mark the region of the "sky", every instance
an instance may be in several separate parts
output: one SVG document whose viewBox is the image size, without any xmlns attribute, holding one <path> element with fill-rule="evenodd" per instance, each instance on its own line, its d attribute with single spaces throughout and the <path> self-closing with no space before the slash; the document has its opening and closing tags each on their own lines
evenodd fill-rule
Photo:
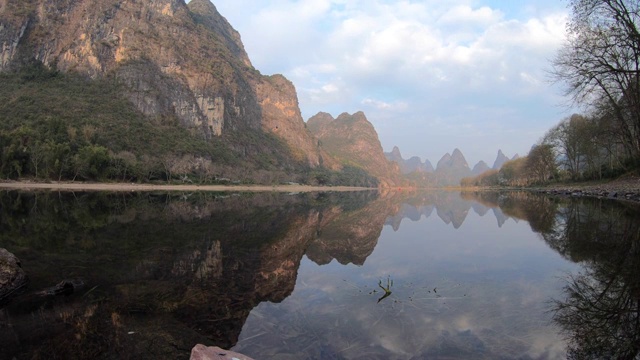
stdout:
<svg viewBox="0 0 640 360">
<path fill-rule="evenodd" d="M 363 111 L 378 132 L 383 148 L 387 152 L 397 145 L 405 159 L 415 155 L 434 164 L 445 154 L 459 147 L 471 167 L 482 159 L 492 166 L 499 148 L 509 157 L 516 154 L 525 155 L 546 131 L 572 112 L 560 84 L 554 84 L 549 75 L 551 61 L 565 40 L 565 27 L 569 11 L 566 0 L 410 0 L 400 1 L 378 0 L 212 0 L 218 10 L 241 35 L 246 50 L 255 68 L 264 74 L 282 74 L 295 84 L 304 121 L 322 110 L 336 117 L 341 113 Z"/>
</svg>

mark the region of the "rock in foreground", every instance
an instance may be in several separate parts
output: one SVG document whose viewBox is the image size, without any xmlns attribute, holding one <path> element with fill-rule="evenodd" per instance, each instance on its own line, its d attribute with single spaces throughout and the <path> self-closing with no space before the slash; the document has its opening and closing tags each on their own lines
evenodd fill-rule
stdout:
<svg viewBox="0 0 640 360">
<path fill-rule="evenodd" d="M 190 360 L 253 360 L 253 359 L 244 355 L 235 352 L 222 349 L 218 347 L 207 347 L 201 344 L 197 344 L 192 350 Z"/>
<path fill-rule="evenodd" d="M 19 259 L 13 254 L 3 248 L 0 248 L 0 305 L 7 301 L 28 283 L 28 279 L 23 269 L 21 268 Z"/>
</svg>

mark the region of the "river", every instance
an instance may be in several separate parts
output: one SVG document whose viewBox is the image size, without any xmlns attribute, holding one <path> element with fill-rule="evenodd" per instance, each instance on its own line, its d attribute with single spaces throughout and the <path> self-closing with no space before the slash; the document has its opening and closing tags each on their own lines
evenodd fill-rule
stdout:
<svg viewBox="0 0 640 360">
<path fill-rule="evenodd" d="M 604 200 L 554 198 L 522 192 L 330 193 L 263 193 L 195 192 L 171 193 L 47 192 L 0 191 L 0 246 L 17 255 L 31 281 L 25 292 L 0 305 L 0 358 L 5 359 L 188 359 L 191 348 L 198 343 L 223 347 L 260 359 L 496 359 L 635 358 L 639 352 L 640 256 L 640 214 L 636 205 Z"/>
</svg>

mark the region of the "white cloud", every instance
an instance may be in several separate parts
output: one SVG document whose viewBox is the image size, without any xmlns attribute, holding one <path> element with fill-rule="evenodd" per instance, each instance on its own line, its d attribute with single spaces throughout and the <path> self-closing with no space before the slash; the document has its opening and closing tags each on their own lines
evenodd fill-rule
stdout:
<svg viewBox="0 0 640 360">
<path fill-rule="evenodd" d="M 385 149 L 404 136 L 402 154 L 423 156 L 432 150 L 422 150 L 430 133 L 417 135 L 412 129 L 422 129 L 435 118 L 455 128 L 464 128 L 469 122 L 479 130 L 489 121 L 497 123 L 500 127 L 521 132 L 504 141 L 512 141 L 515 136 L 522 147 L 510 152 L 524 152 L 540 136 L 532 137 L 530 129 L 543 129 L 559 120 L 559 93 L 548 87 L 545 69 L 564 39 L 566 15 L 563 8 L 550 7 L 551 2 L 527 0 L 521 2 L 480 0 L 426 1 L 344 0 L 281 0 L 257 4 L 243 0 L 215 1 L 223 16 L 225 8 L 238 11 L 238 24 L 231 22 L 240 32 L 253 63 L 262 73 L 282 73 L 293 81 L 298 89 L 301 109 L 306 118 L 321 110 L 336 113 L 365 110 L 368 118 L 377 127 Z M 502 140 L 497 137 L 476 140 L 486 142 L 489 154 L 477 156 L 491 162 Z M 382 133 L 380 126 L 395 116 L 396 129 L 409 129 L 407 134 Z M 442 154 L 460 145 L 461 137 L 452 136 L 448 139 L 451 149 L 433 148 L 433 154 Z M 501 108 L 503 116 L 489 118 L 494 111 L 482 109 Z M 480 109 L 472 113 L 466 112 L 468 108 Z M 425 129 L 434 134 L 439 129 Z"/>
<path fill-rule="evenodd" d="M 471 25 L 486 26 L 494 23 L 500 20 L 503 16 L 502 12 L 490 8 L 485 6 L 475 9 L 467 5 L 457 5 L 448 10 L 438 21 L 439 24 L 448 24 L 465 27 Z"/>
<path fill-rule="evenodd" d="M 328 84 L 324 86 L 323 85 L 322 90 L 325 92 L 330 94 L 331 93 L 335 93 L 339 91 L 339 87 L 334 84 Z"/>
<path fill-rule="evenodd" d="M 367 98 L 361 101 L 362 105 L 369 106 L 374 108 L 378 110 L 389 111 L 400 111 L 408 109 L 408 104 L 402 101 L 398 101 L 391 103 L 379 100 Z"/>
</svg>

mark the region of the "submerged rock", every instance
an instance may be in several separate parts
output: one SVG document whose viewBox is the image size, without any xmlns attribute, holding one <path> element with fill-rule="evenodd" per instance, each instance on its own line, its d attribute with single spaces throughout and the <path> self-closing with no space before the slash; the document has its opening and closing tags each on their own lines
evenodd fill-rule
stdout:
<svg viewBox="0 0 640 360">
<path fill-rule="evenodd" d="M 222 349 L 218 347 L 207 347 L 201 344 L 198 344 L 193 348 L 191 353 L 190 360 L 253 360 L 253 359 L 244 355 L 235 352 Z"/>
<path fill-rule="evenodd" d="M 3 248 L 0 248 L 0 305 L 6 302 L 28 283 L 28 279 L 24 271 L 21 267 L 19 259 L 13 254 Z"/>
<path fill-rule="evenodd" d="M 83 281 L 79 279 L 68 279 L 62 281 L 54 286 L 43 290 L 36 293 L 37 295 L 44 296 L 69 295 L 80 289 L 84 287 L 85 285 Z"/>
</svg>

